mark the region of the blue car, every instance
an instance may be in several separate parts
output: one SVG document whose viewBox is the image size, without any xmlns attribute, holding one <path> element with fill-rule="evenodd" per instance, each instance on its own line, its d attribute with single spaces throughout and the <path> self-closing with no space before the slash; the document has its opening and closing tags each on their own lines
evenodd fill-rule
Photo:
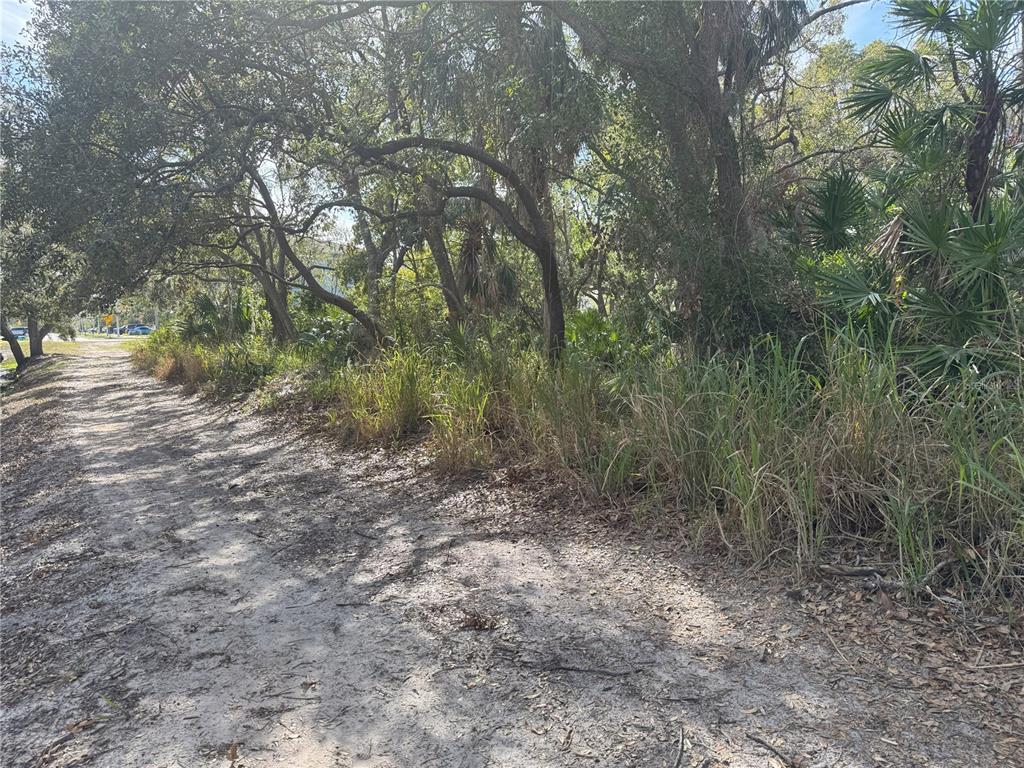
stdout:
<svg viewBox="0 0 1024 768">
<path fill-rule="evenodd" d="M 128 335 L 148 335 L 154 331 L 151 327 L 144 325 L 138 325 L 128 330 Z"/>
<path fill-rule="evenodd" d="M 21 341 L 28 340 L 29 336 L 28 333 L 28 329 L 25 327 L 11 327 L 10 330 L 16 339 L 16 340 Z"/>
</svg>

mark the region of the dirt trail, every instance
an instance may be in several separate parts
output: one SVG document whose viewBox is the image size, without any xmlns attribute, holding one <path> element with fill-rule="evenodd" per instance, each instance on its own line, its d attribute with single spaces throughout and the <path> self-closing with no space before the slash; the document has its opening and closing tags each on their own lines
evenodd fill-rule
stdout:
<svg viewBox="0 0 1024 768">
<path fill-rule="evenodd" d="M 133 373 L 123 353 L 109 346 L 98 355 L 63 360 L 5 399 L 3 535 L 3 766 L 583 766 L 983 766 L 1024 765 L 1019 748 L 1019 684 L 975 699 L 932 687 L 932 676 L 904 660 L 896 648 L 865 649 L 839 634 L 838 643 L 786 597 L 703 573 L 699 561 L 592 521 L 544 525 L 567 514 L 563 508 L 535 509 L 495 485 L 440 484 L 407 460 L 346 455 L 231 408 L 214 406 Z"/>
</svg>

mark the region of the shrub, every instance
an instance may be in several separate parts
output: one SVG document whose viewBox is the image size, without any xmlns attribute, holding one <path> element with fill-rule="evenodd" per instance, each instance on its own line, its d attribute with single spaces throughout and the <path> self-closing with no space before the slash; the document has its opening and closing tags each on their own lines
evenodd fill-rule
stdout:
<svg viewBox="0 0 1024 768">
<path fill-rule="evenodd" d="M 250 392 L 260 387 L 275 370 L 275 353 L 272 347 L 257 339 L 248 336 L 245 340 L 220 345 L 205 353 L 203 361 L 213 390 L 218 395 L 227 396 Z"/>
<path fill-rule="evenodd" d="M 205 363 L 195 347 L 185 342 L 174 329 L 166 327 L 157 330 L 142 343 L 132 347 L 131 358 L 136 366 L 150 373 L 160 380 L 183 385 L 190 392 L 196 391 L 208 381 L 209 377 Z"/>
</svg>

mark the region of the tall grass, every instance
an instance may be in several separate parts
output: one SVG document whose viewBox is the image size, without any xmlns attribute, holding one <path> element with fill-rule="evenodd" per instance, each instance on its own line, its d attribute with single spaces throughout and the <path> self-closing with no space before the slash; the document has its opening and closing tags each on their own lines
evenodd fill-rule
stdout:
<svg viewBox="0 0 1024 768">
<path fill-rule="evenodd" d="M 824 338 L 824 355 L 812 366 L 799 351 L 788 354 L 770 341 L 743 357 L 666 355 L 617 369 L 572 353 L 555 369 L 529 350 L 515 355 L 495 344 L 464 344 L 435 352 L 399 349 L 368 363 L 322 371 L 282 352 L 277 362 L 220 348 L 199 349 L 156 338 L 136 358 L 159 376 L 167 371 L 223 393 L 254 385 L 273 371 L 289 373 L 289 398 L 318 403 L 328 423 L 353 440 L 393 440 L 424 431 L 439 468 L 450 472 L 507 459 L 532 463 L 598 497 L 648 510 L 685 527 L 696 541 L 719 540 L 759 561 L 779 554 L 807 566 L 832 550 L 867 541 L 895 562 L 905 583 L 915 585 L 938 568 L 968 591 L 1020 601 L 1024 596 L 1024 398 L 1019 376 L 986 380 L 971 376 L 926 383 L 899 366 L 894 355 L 867 351 L 844 334 Z"/>
<path fill-rule="evenodd" d="M 257 388 L 279 369 L 284 358 L 272 347 L 266 343 L 249 337 L 234 341 L 208 345 L 186 341 L 170 328 L 161 328 L 132 350 L 131 357 L 136 366 L 150 373 L 158 379 L 182 385 L 188 391 L 193 392 L 203 389 L 224 397 L 245 393 Z"/>
</svg>

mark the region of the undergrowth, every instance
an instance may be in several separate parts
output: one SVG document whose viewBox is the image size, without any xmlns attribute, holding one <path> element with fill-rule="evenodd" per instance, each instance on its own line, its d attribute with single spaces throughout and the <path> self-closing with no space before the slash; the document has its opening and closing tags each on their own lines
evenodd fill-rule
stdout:
<svg viewBox="0 0 1024 768">
<path fill-rule="evenodd" d="M 741 358 L 666 353 L 618 367 L 571 350 L 556 368 L 536 353 L 478 340 L 453 349 L 394 349 L 367 363 L 325 366 L 298 347 L 283 351 L 251 339 L 205 346 L 159 332 L 132 353 L 137 364 L 157 377 L 224 396 L 259 389 L 265 406 L 314 408 L 324 423 L 352 442 L 393 441 L 422 432 L 440 470 L 454 472 L 507 460 L 530 463 L 609 501 L 651 510 L 681 520 L 696 541 L 718 540 L 758 561 L 784 555 L 805 567 L 838 550 L 869 545 L 890 555 L 909 588 L 941 582 L 961 594 L 1020 605 L 1024 596 L 1024 403 L 1019 375 L 985 379 L 969 373 L 928 382 L 901 367 L 892 355 L 867 350 L 843 334 L 825 337 L 823 354 L 812 366 L 801 352 L 787 353 L 770 340 Z"/>
</svg>

